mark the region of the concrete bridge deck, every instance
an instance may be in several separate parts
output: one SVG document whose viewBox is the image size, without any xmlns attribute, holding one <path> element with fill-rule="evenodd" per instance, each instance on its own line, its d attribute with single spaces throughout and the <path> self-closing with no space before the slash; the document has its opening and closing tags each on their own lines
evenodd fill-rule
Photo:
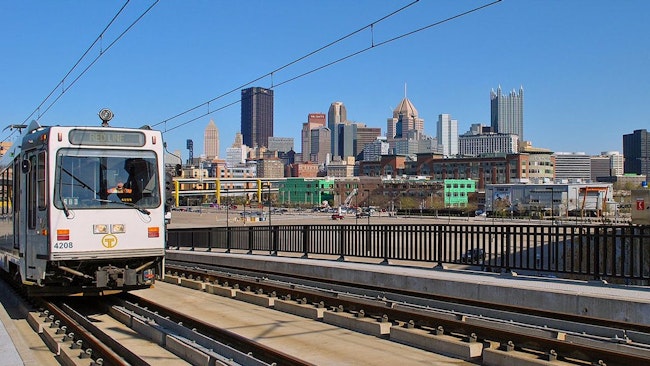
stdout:
<svg viewBox="0 0 650 366">
<path fill-rule="evenodd" d="M 422 294 L 465 299 L 470 301 L 543 310 L 564 314 L 650 326 L 650 288 L 634 286 L 613 285 L 595 281 L 580 281 L 507 274 L 439 269 L 393 265 L 383 265 L 343 261 L 229 253 L 169 250 L 167 254 L 167 260 L 180 260 L 219 266 L 258 270 L 281 274 L 320 278 L 350 284 L 365 284 L 384 288 L 388 291 L 401 290 Z"/>
</svg>

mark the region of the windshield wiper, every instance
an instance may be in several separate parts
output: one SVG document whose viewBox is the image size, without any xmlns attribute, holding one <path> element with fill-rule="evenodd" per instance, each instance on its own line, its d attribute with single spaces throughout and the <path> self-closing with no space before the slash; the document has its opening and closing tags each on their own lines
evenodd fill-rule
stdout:
<svg viewBox="0 0 650 366">
<path fill-rule="evenodd" d="M 64 168 L 62 167 L 61 166 L 61 170 L 67 174 L 81 185 L 81 187 L 89 190 L 95 194 L 97 196 L 98 194 L 93 188 L 75 176 L 70 172 Z"/>
<path fill-rule="evenodd" d="M 94 199 L 95 201 L 107 203 L 115 203 L 120 204 L 137 209 L 139 211 L 144 214 L 149 215 L 150 215 L 150 211 L 147 210 L 132 203 L 127 202 L 117 201 L 105 199 Z"/>
<path fill-rule="evenodd" d="M 66 218 L 69 218 L 69 210 L 66 203 L 65 204 L 65 200 L 59 195 L 59 199 L 62 205 Z"/>
</svg>

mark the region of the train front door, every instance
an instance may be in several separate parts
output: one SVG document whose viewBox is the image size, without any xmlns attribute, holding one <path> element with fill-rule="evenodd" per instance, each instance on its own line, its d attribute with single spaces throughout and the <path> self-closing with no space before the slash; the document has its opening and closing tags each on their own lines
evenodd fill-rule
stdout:
<svg viewBox="0 0 650 366">
<path fill-rule="evenodd" d="M 20 234 L 25 261 L 25 280 L 41 283 L 46 269 L 46 262 L 49 256 L 48 239 L 48 228 L 47 215 L 49 195 L 47 193 L 47 155 L 45 151 L 31 150 L 26 152 L 23 161 L 23 185 L 25 196 L 24 215 L 21 215 L 24 219 Z"/>
</svg>

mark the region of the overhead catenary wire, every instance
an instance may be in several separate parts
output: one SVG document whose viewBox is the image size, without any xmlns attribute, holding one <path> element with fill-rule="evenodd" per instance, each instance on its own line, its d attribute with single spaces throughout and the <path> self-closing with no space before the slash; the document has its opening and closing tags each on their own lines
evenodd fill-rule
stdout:
<svg viewBox="0 0 650 366">
<path fill-rule="evenodd" d="M 66 81 L 78 67 L 96 45 L 99 42 L 104 40 L 104 35 L 122 13 L 131 0 L 127 0 L 91 44 L 68 71 L 61 80 L 29 115 L 25 119 L 22 124 L 26 125 L 31 118 L 38 114 L 35 120 L 39 120 L 87 71 L 113 46 L 131 30 L 146 14 L 150 12 L 153 8 L 160 0 L 156 0 L 124 30 L 105 48 L 101 48 L 98 55 L 66 86 Z M 60 87 L 62 92 L 48 104 L 46 108 L 42 110 L 43 106 L 48 102 Z M 17 130 L 13 129 L 10 134 L 1 140 L 0 143 L 7 141 L 15 134 Z"/>
<path fill-rule="evenodd" d="M 165 128 L 163 134 L 181 127 L 221 110 L 239 103 L 241 99 L 231 102 L 213 110 L 209 110 L 205 113 L 183 122 L 170 128 L 167 128 L 167 123 L 172 120 L 196 110 L 258 81 L 273 75 L 278 71 L 282 70 L 323 50 L 351 36 L 369 28 L 373 30 L 376 24 L 401 11 L 414 4 L 420 0 L 417 0 L 363 27 L 340 38 L 285 65 L 237 87 L 230 90 L 214 98 L 164 120 L 152 125 L 154 127 L 164 124 Z M 374 34 L 371 34 L 371 45 L 367 47 L 355 51 L 337 59 L 272 85 L 271 89 L 276 88 L 331 66 L 378 47 L 383 46 L 409 36 L 443 24 L 489 7 L 501 2 L 503 0 L 496 0 L 491 2 L 454 15 L 408 32 L 403 33 L 381 42 L 375 43 Z"/>
<path fill-rule="evenodd" d="M 99 53 L 83 71 L 66 86 L 65 83 L 67 79 L 88 55 L 92 49 L 96 46 L 98 42 L 103 41 L 104 35 L 122 13 L 131 0 L 127 0 L 86 50 L 79 58 L 61 80 L 33 111 L 23 122 L 24 126 L 38 112 L 37 121 L 75 84 L 115 43 L 116 43 L 128 32 L 148 13 L 149 13 L 160 0 L 155 0 L 146 10 L 112 41 L 106 48 L 101 48 Z M 62 92 L 41 112 L 41 109 L 51 98 L 60 87 Z M 0 143 L 7 141 L 14 135 L 17 130 L 13 130 L 9 135 L 0 141 Z"/>
<path fill-rule="evenodd" d="M 224 97 L 238 91 L 243 88 L 254 83 L 270 76 L 272 77 L 274 74 L 329 48 L 334 45 L 347 39 L 391 17 L 408 8 L 418 2 L 420 0 L 416 0 L 366 25 L 324 45 L 294 60 L 258 77 L 221 94 L 205 102 L 199 104 L 173 116 L 152 125 L 154 127 L 168 122 L 196 110 Z M 224 108 L 220 108 L 211 112 L 213 113 Z M 229 104 L 229 105 L 236 104 L 237 102 Z M 209 115 L 210 113 L 201 116 Z M 196 120 L 195 118 L 190 121 Z"/>
<path fill-rule="evenodd" d="M 48 106 L 40 115 L 39 118 L 43 115 L 67 92 L 88 70 L 113 46 L 141 20 L 160 0 L 157 0 L 151 5 L 135 20 L 121 33 L 104 49 L 100 51 L 100 52 L 80 74 L 66 87 L 62 88 L 61 92 Z M 99 39 L 102 39 L 101 34 Z M 63 81 L 62 82 L 58 85 L 62 85 Z"/>
<path fill-rule="evenodd" d="M 23 124 L 26 124 L 32 116 L 38 112 L 41 108 L 59 88 L 59 87 L 63 87 L 66 80 L 70 75 L 77 67 L 94 47 L 103 37 L 106 32 L 111 26 L 127 6 L 130 0 L 127 0 L 110 21 L 91 44 L 70 69 L 61 80 L 41 102 L 27 118 L 23 122 Z"/>
</svg>

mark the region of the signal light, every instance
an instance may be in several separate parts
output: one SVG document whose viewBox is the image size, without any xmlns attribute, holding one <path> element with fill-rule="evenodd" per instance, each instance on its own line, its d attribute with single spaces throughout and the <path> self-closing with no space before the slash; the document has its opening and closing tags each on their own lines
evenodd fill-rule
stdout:
<svg viewBox="0 0 650 366">
<path fill-rule="evenodd" d="M 66 240 L 70 240 L 70 230 L 68 229 L 57 229 L 57 240 L 59 241 Z"/>
<path fill-rule="evenodd" d="M 173 178 L 171 174 L 172 173 L 165 173 L 165 201 L 166 205 L 171 206 L 173 202 L 173 193 L 174 187 Z"/>
<path fill-rule="evenodd" d="M 160 228 L 158 227 L 148 227 L 148 238 L 156 238 L 160 236 Z"/>
</svg>

